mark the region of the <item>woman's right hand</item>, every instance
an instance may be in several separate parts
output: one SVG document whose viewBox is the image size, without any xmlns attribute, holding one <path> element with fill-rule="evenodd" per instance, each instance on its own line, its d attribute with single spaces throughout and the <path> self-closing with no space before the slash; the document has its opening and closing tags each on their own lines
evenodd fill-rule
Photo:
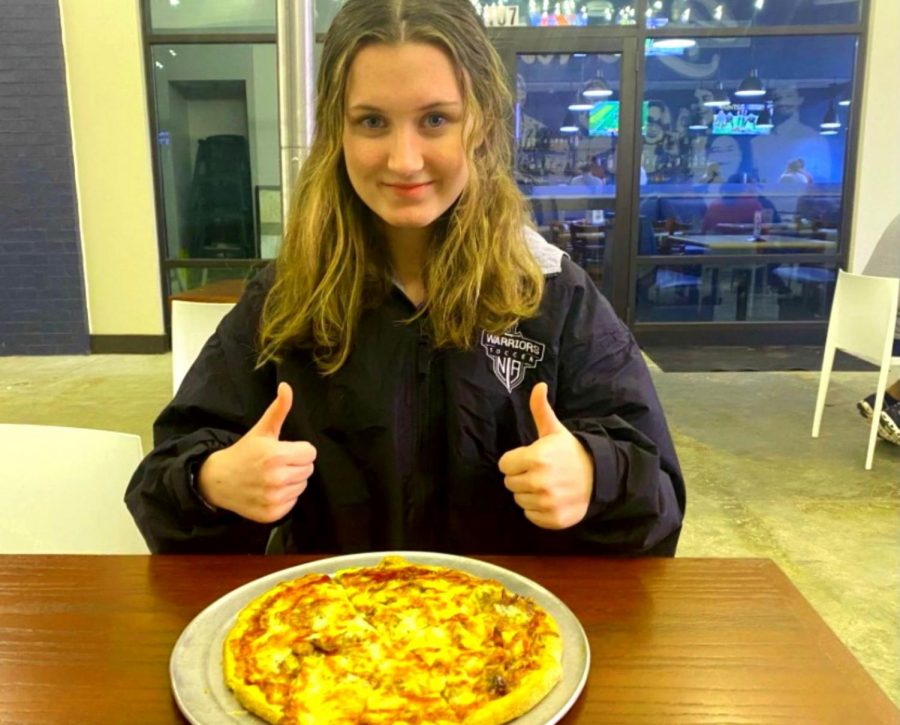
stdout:
<svg viewBox="0 0 900 725">
<path fill-rule="evenodd" d="M 232 511 L 247 519 L 261 523 L 271 523 L 280 519 L 289 512 L 305 489 L 314 469 L 316 450 L 309 442 L 280 441 L 281 429 L 292 405 L 292 388 L 283 382 L 278 385 L 277 397 L 253 427 L 232 446 L 212 453 L 204 462 L 199 471 L 197 485 L 201 497 L 212 506 Z"/>
</svg>

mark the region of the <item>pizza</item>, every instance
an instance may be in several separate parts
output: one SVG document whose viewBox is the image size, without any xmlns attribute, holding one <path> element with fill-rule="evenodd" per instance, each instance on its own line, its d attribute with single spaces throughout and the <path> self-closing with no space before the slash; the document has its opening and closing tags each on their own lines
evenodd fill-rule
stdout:
<svg viewBox="0 0 900 725">
<path fill-rule="evenodd" d="M 243 707 L 270 723 L 395 725 L 420 723 L 498 725 L 524 714 L 544 698 L 561 678 L 562 641 L 556 621 L 532 599 L 513 593 L 497 581 L 442 566 L 419 564 L 389 556 L 374 566 L 343 569 L 332 575 L 312 573 L 277 585 L 242 608 L 224 642 L 224 680 Z"/>
</svg>

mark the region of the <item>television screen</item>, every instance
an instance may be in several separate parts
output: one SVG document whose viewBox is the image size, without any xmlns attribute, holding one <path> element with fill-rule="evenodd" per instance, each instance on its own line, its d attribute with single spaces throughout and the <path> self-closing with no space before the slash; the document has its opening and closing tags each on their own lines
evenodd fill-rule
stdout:
<svg viewBox="0 0 900 725">
<path fill-rule="evenodd" d="M 594 105 L 588 114 L 588 136 L 617 136 L 619 131 L 619 101 L 600 101 Z M 649 113 L 649 102 L 644 101 L 642 105 L 642 130 L 645 130 Z"/>
<path fill-rule="evenodd" d="M 735 104 L 717 110 L 713 116 L 712 135 L 764 135 L 771 133 L 771 126 L 759 126 L 758 121 L 764 107 L 753 108 L 742 104 Z"/>
</svg>

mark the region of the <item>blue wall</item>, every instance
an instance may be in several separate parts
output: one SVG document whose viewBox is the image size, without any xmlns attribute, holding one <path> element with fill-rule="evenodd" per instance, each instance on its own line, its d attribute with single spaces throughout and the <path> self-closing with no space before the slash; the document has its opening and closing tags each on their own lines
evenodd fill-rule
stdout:
<svg viewBox="0 0 900 725">
<path fill-rule="evenodd" d="M 57 0 L 3 0 L 0 28 L 0 355 L 76 354 L 89 352 L 89 341 L 72 151 L 59 14 Z"/>
</svg>

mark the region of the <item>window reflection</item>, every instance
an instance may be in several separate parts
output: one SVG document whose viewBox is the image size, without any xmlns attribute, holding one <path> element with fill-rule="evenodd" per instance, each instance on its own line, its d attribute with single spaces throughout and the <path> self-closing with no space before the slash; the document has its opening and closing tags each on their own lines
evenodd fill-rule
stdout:
<svg viewBox="0 0 900 725">
<path fill-rule="evenodd" d="M 700 27 L 745 27 L 752 26 L 850 24 L 859 22 L 859 0 L 842 0 L 827 2 L 820 0 L 648 0 L 647 28 L 702 26 Z"/>
<path fill-rule="evenodd" d="M 153 47 L 155 106 L 158 132 L 156 149 L 162 183 L 168 259 L 249 259 L 274 255 L 280 235 L 280 220 L 274 211 L 280 183 L 275 45 L 261 44 L 198 45 L 180 44 Z"/>
<path fill-rule="evenodd" d="M 617 171 L 617 150 L 620 122 L 619 74 L 620 56 L 615 54 L 568 53 L 543 55 L 525 54 L 518 55 L 514 135 L 516 147 L 515 176 L 523 192 L 530 200 L 536 223 L 545 237 L 568 252 L 574 261 L 584 267 L 597 283 L 601 284 L 607 247 L 615 235 L 615 200 Z"/>
<path fill-rule="evenodd" d="M 567 194 L 610 194 L 615 188 L 616 158 L 620 112 L 618 94 L 620 58 L 617 54 L 577 54 L 519 55 L 515 107 L 516 171 L 520 184 L 530 187 L 566 187 L 552 190 Z"/>
<path fill-rule="evenodd" d="M 733 252 L 760 253 L 764 242 L 792 238 L 805 241 L 791 246 L 796 253 L 837 252 L 842 215 L 841 200 L 849 108 L 840 101 L 849 99 L 856 45 L 854 37 L 736 38 L 700 39 L 675 51 L 660 52 L 648 41 L 645 101 L 650 107 L 640 155 L 649 183 L 642 187 L 640 214 L 659 239 L 642 238 L 639 254 L 710 253 L 711 245 L 703 244 L 703 235 L 735 235 Z M 685 242 L 662 243 L 666 238 L 684 236 Z M 753 248 L 741 246 L 753 240 Z"/>
<path fill-rule="evenodd" d="M 835 267 L 828 265 L 788 263 L 782 264 L 703 264 L 700 258 L 697 264 L 663 265 L 639 265 L 635 297 L 637 321 L 646 322 L 743 321 L 786 321 L 827 319 L 836 277 Z"/>
<path fill-rule="evenodd" d="M 196 0 L 149 0 L 151 30 L 156 33 L 274 33 L 276 29 L 276 0 L 256 0 L 250 2 L 200 2 Z"/>
</svg>

